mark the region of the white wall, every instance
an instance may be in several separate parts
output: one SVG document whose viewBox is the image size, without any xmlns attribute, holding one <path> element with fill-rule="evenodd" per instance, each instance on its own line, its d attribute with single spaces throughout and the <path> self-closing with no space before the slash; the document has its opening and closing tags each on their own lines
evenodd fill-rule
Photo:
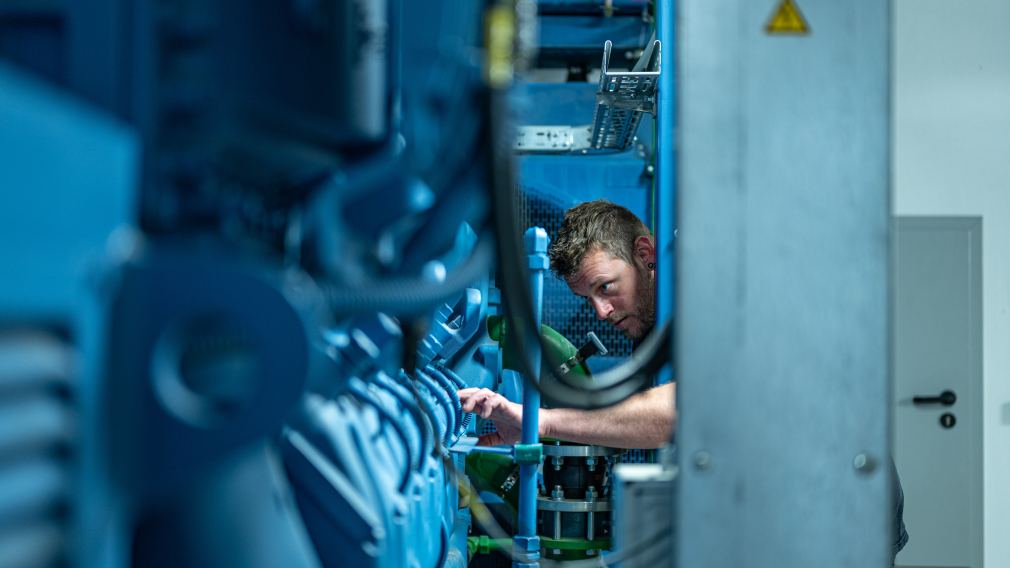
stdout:
<svg viewBox="0 0 1010 568">
<path fill-rule="evenodd" d="M 893 112 L 894 116 L 894 214 L 899 215 L 982 215 L 983 221 L 984 404 L 984 561 L 987 568 L 1010 568 L 1010 0 L 894 0 Z"/>
</svg>

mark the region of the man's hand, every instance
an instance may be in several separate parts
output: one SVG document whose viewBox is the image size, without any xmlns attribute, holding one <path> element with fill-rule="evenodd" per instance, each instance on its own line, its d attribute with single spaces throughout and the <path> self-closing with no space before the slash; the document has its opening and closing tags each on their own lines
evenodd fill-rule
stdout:
<svg viewBox="0 0 1010 568">
<path fill-rule="evenodd" d="M 523 409 L 521 405 L 510 401 L 501 395 L 488 389 L 468 388 L 457 391 L 462 404 L 462 411 L 467 412 L 472 412 L 485 419 L 491 419 L 494 423 L 496 432 L 481 436 L 477 445 L 511 445 L 516 443 L 520 440 Z"/>
</svg>

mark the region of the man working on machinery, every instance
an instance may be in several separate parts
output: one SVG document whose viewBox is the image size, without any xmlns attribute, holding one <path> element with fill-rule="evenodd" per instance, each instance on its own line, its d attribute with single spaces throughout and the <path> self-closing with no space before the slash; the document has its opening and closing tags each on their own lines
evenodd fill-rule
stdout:
<svg viewBox="0 0 1010 568">
<path fill-rule="evenodd" d="M 548 249 L 552 272 L 565 281 L 575 294 L 586 299 L 599 318 L 615 326 L 630 338 L 639 341 L 647 335 L 655 324 L 655 245 L 650 231 L 641 220 L 625 208 L 603 200 L 582 203 L 569 210 L 556 237 Z M 669 441 L 675 422 L 675 384 L 670 383 L 639 393 L 612 407 L 592 411 L 558 408 L 541 410 L 539 417 L 540 436 L 587 444 L 621 448 L 656 448 Z M 481 445 L 515 444 L 520 438 L 522 406 L 488 389 L 465 389 L 458 392 L 465 412 L 474 412 L 486 419 L 494 420 L 497 431 L 481 437 Z"/>
<path fill-rule="evenodd" d="M 650 231 L 640 219 L 624 207 L 602 200 L 582 203 L 567 211 L 561 227 L 548 252 L 552 271 L 566 282 L 573 293 L 586 299 L 599 318 L 613 325 L 635 341 L 641 341 L 655 325 L 655 245 Z M 676 383 L 669 383 L 638 393 L 611 407 L 595 410 L 557 408 L 541 409 L 539 416 L 539 435 L 578 443 L 619 448 L 656 448 L 670 441 L 676 422 Z M 494 421 L 496 432 L 481 436 L 480 445 L 516 444 L 520 438 L 523 407 L 488 389 L 469 388 L 458 391 L 463 410 Z M 895 471 L 894 478 L 896 505 L 894 555 L 904 546 L 908 538 L 902 518 L 904 496 Z"/>
</svg>

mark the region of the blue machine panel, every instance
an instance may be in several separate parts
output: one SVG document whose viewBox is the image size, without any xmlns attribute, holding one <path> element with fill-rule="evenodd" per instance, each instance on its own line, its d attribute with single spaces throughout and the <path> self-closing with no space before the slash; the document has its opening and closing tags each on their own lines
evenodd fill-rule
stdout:
<svg viewBox="0 0 1010 568">
<path fill-rule="evenodd" d="M 4 461 L 0 526 L 23 528 L 0 553 L 0 565 L 149 566 L 353 566 L 430 568 L 467 566 L 472 517 L 459 482 L 467 464 L 459 442 L 479 426 L 462 409 L 457 390 L 474 386 L 496 388 L 537 405 L 535 391 L 521 392 L 522 376 L 504 367 L 505 348 L 489 338 L 488 317 L 504 311 L 493 282 L 491 184 L 493 121 L 518 108 L 524 124 L 586 125 L 592 122 L 595 84 L 527 84 L 498 109 L 485 78 L 486 2 L 195 0 L 99 0 L 0 7 L 0 267 L 0 434 Z M 585 200 L 607 198 L 651 221 L 653 122 L 647 117 L 639 127 L 640 139 L 628 151 L 587 155 L 525 155 L 518 160 L 522 228 L 541 226 L 553 237 L 567 208 Z M 629 62 L 651 33 L 650 4 L 644 0 L 564 1 L 541 4 L 540 65 L 597 66 L 606 40 Z M 577 345 L 593 329 L 617 358 L 631 353 L 632 343 L 596 317 L 561 281 L 545 274 L 542 319 Z M 529 500 L 521 526 L 535 545 L 536 516 Z M 527 460 L 523 483 L 528 493 L 537 486 L 535 462 Z"/>
<path fill-rule="evenodd" d="M 89 261 L 98 262 L 112 230 L 134 220 L 138 171 L 138 144 L 133 132 L 74 97 L 58 91 L 34 77 L 0 62 L 0 151 L 4 152 L 0 169 L 0 223 L 4 236 L 0 241 L 0 256 L 4 265 L 4 291 L 0 296 L 0 314 L 9 319 L 48 317 L 57 318 L 72 311 L 83 295 L 81 283 Z"/>
</svg>

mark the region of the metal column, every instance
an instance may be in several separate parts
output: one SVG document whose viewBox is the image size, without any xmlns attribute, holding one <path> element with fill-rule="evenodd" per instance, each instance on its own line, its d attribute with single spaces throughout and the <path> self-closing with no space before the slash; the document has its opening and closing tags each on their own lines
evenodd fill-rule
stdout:
<svg viewBox="0 0 1010 568">
<path fill-rule="evenodd" d="M 656 128 L 656 186 L 655 199 L 656 279 L 656 325 L 660 325 L 673 315 L 675 274 L 674 251 L 674 238 L 676 227 L 676 193 L 675 188 L 676 174 L 675 131 L 675 86 L 676 70 L 674 65 L 676 50 L 674 24 L 676 5 L 675 0 L 657 3 L 657 37 L 662 43 L 662 71 L 659 77 Z M 666 383 L 672 379 L 672 368 L 664 367 L 660 374 L 659 382 Z"/>
<path fill-rule="evenodd" d="M 677 291 L 678 462 L 680 466 L 677 556 L 680 567 L 890 567 L 894 509 L 890 501 L 889 434 L 890 361 L 889 342 L 889 3 L 872 0 L 681 0 L 678 15 L 678 274 Z"/>
</svg>

